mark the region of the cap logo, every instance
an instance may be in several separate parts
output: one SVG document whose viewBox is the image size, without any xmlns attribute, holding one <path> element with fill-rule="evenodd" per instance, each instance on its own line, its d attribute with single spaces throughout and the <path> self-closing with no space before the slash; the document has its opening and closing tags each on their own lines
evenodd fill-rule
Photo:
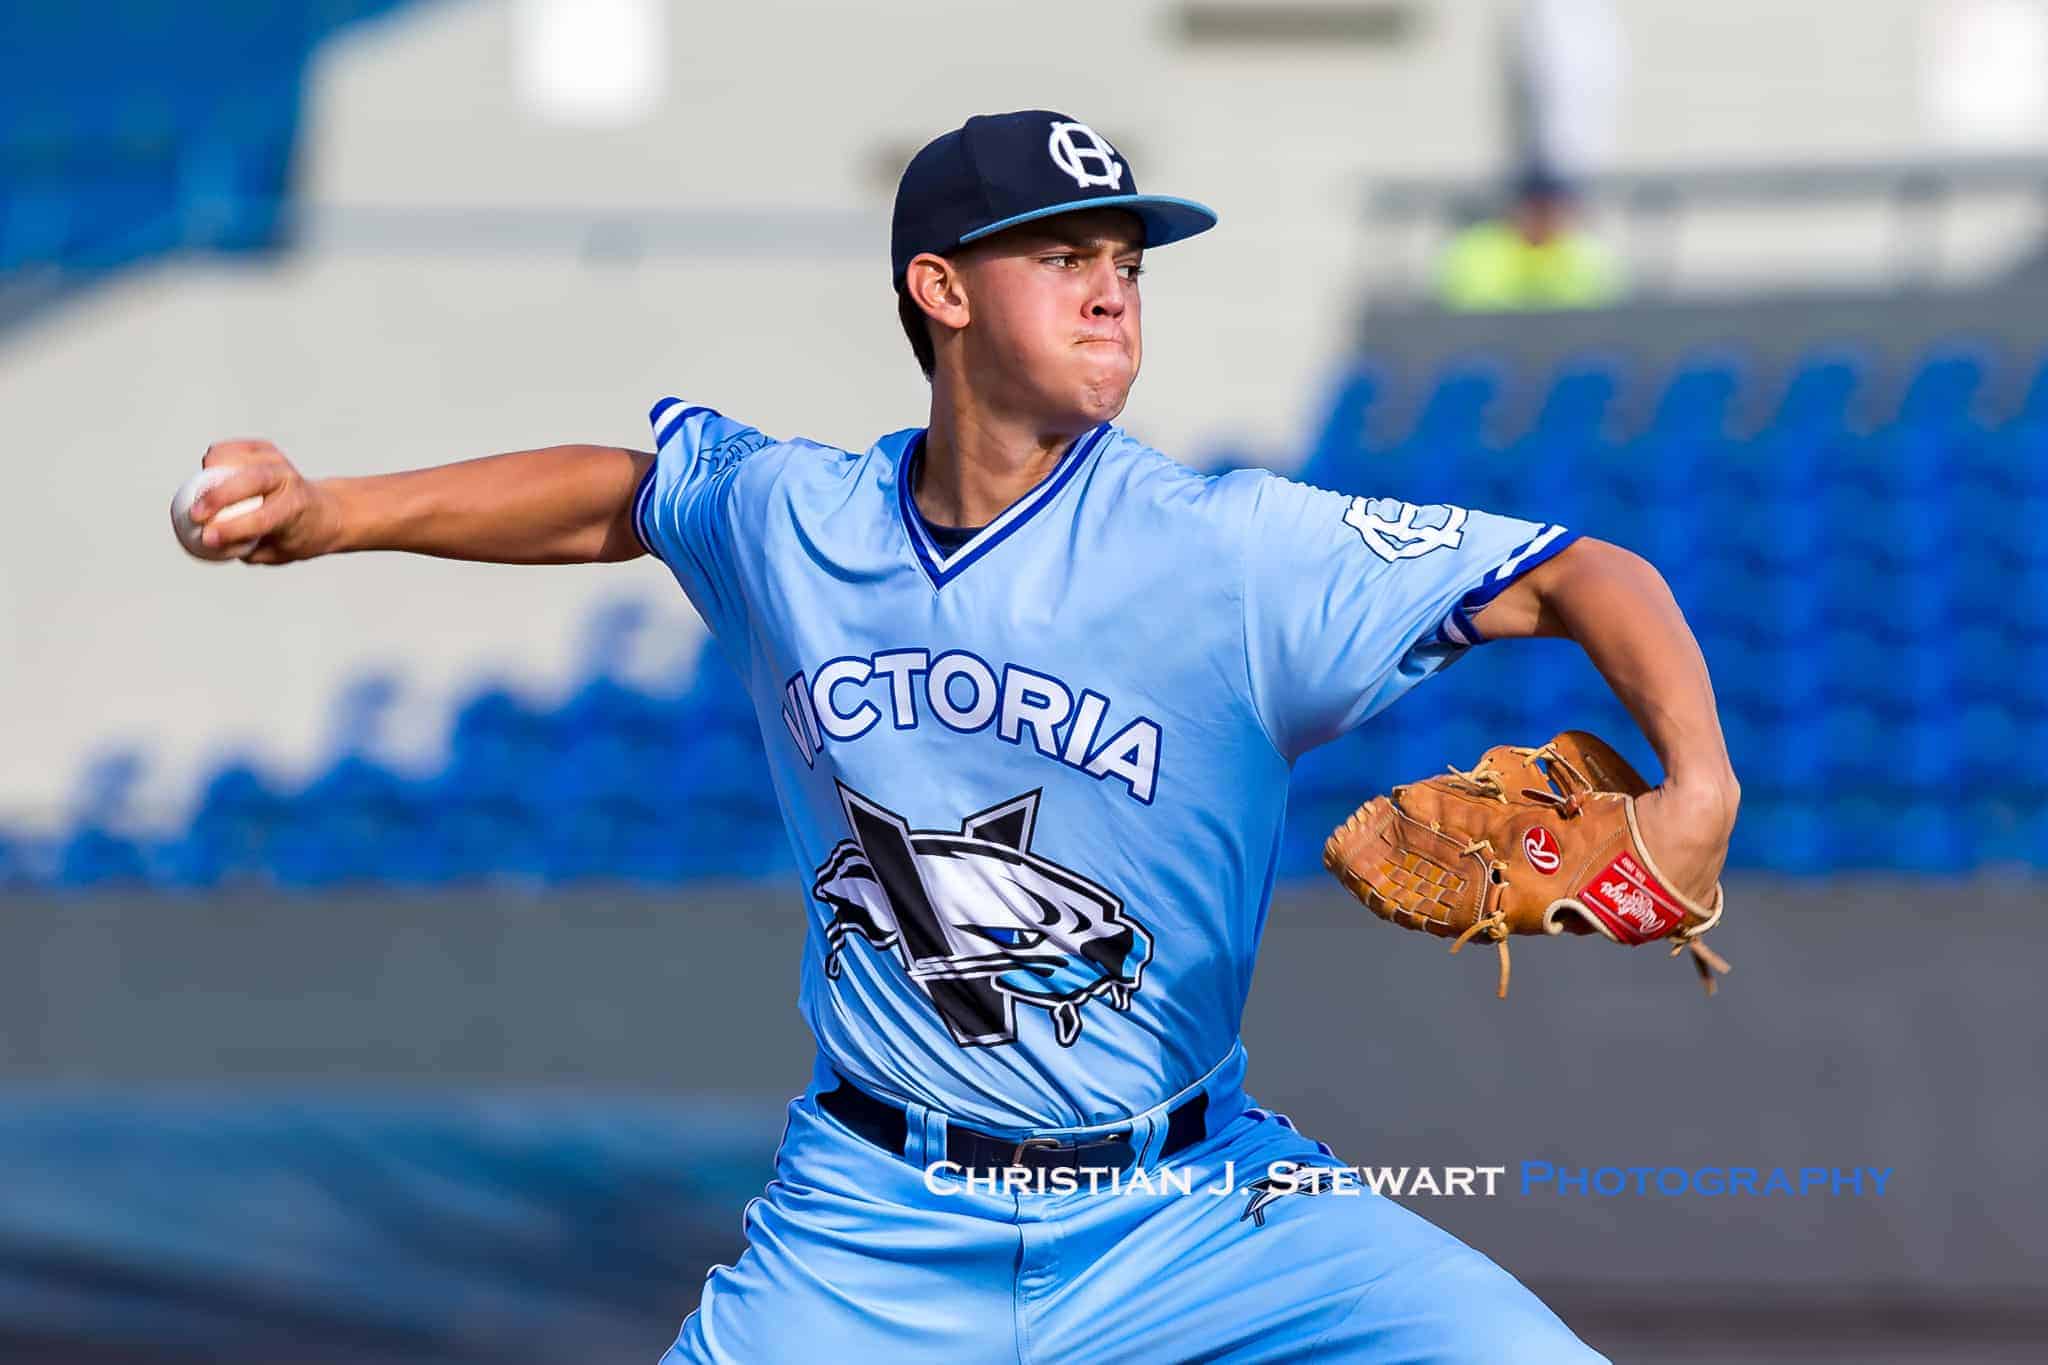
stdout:
<svg viewBox="0 0 2048 1365">
<path fill-rule="evenodd" d="M 1095 185 L 1120 191 L 1124 167 L 1116 158 L 1115 150 L 1087 125 L 1077 122 L 1057 121 L 1052 124 L 1048 147 L 1052 160 L 1061 171 L 1074 179 L 1078 187 L 1085 189 Z"/>
</svg>

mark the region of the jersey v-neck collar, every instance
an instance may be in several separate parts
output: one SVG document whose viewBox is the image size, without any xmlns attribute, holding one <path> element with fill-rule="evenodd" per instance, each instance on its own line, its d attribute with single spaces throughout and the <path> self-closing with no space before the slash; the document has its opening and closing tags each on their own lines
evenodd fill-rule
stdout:
<svg viewBox="0 0 2048 1365">
<path fill-rule="evenodd" d="M 921 429 L 905 446 L 898 465 L 897 487 L 900 518 L 920 566 L 936 590 L 941 589 L 1002 542 L 1053 501 L 1094 449 L 1100 446 L 1111 428 L 1104 422 L 1072 441 L 1051 473 L 1034 488 L 949 554 L 933 540 L 911 494 L 916 462 L 923 449 L 927 433 Z"/>
</svg>

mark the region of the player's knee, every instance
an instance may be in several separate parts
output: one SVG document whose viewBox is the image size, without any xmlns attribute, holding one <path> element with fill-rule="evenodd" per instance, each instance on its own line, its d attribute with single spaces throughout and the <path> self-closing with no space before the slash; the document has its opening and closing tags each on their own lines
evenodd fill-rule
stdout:
<svg viewBox="0 0 2048 1365">
<path fill-rule="evenodd" d="M 1453 1324 L 1442 1353 L 1430 1357 L 1434 1365 L 1494 1365 L 1507 1360 L 1520 1365 L 1608 1365 L 1606 1358 L 1585 1344 L 1548 1306 L 1506 1273 L 1496 1271 L 1479 1296 L 1453 1295 Z"/>
<path fill-rule="evenodd" d="M 1589 1347 L 1538 1297 L 1503 1268 L 1473 1250 L 1460 1246 L 1457 1253 L 1438 1262 L 1422 1279 L 1428 1287 L 1434 1321 L 1422 1358 L 1434 1365 L 1497 1365 L 1511 1360 L 1516 1365 L 1608 1365 L 1603 1356 Z"/>
<path fill-rule="evenodd" d="M 1610 1365 L 1607 1358 L 1584 1343 L 1554 1315 L 1544 1310 L 1546 1321 L 1521 1320 L 1487 1333 L 1483 1339 L 1472 1342 L 1467 1349 L 1441 1357 L 1440 1365 L 1495 1365 L 1504 1361 L 1513 1361 L 1520 1365 Z"/>
</svg>

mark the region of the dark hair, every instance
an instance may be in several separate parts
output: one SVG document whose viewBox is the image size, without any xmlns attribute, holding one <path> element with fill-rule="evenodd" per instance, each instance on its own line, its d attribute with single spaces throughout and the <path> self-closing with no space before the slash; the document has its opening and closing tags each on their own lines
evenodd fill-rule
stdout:
<svg viewBox="0 0 2048 1365">
<path fill-rule="evenodd" d="M 899 286 L 897 290 L 898 312 L 899 320 L 925 378 L 930 381 L 935 371 L 935 350 L 926 315 L 904 287 Z"/>
</svg>

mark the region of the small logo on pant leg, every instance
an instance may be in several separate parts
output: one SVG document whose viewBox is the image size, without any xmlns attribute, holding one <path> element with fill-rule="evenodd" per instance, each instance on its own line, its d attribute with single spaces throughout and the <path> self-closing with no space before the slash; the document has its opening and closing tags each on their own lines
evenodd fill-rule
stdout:
<svg viewBox="0 0 2048 1365">
<path fill-rule="evenodd" d="M 1280 1197 L 1287 1194 L 1314 1195 L 1328 1193 L 1335 1185 L 1324 1180 L 1317 1174 L 1322 1168 L 1291 1163 L 1277 1163 L 1269 1169 L 1268 1175 L 1247 1183 L 1242 1190 L 1249 1195 L 1248 1203 L 1237 1221 L 1252 1220 L 1257 1228 L 1265 1227 L 1267 1208 Z"/>
</svg>

